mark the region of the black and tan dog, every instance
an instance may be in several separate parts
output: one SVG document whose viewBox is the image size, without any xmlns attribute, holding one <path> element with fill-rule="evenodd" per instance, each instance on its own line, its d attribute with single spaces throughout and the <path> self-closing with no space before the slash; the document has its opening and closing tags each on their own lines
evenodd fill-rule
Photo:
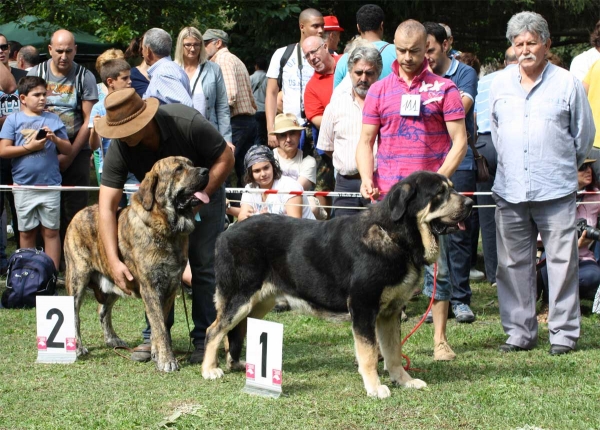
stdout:
<svg viewBox="0 0 600 430">
<path fill-rule="evenodd" d="M 194 228 L 193 207 L 208 201 L 206 194 L 201 192 L 208 183 L 208 169 L 194 167 L 189 159 L 182 157 L 170 157 L 158 161 L 146 175 L 138 190 L 131 198 L 131 205 L 118 212 L 118 245 L 121 258 L 135 279 L 127 285 L 136 297 L 141 297 L 152 328 L 151 349 L 158 371 L 176 371 L 179 367 L 172 350 L 169 334 L 165 326 L 165 318 L 173 303 L 188 256 L 188 237 Z M 127 346 L 114 331 L 111 320 L 112 308 L 118 298 L 125 295 L 113 282 L 102 240 L 98 233 L 99 213 L 95 204 L 77 213 L 68 227 L 65 240 L 66 276 L 65 282 L 68 293 L 74 296 L 77 349 L 78 356 L 88 353 L 81 340 L 79 312 L 86 286 L 92 288 L 96 298 L 102 304 L 99 313 L 106 344 L 110 347 Z"/>
<path fill-rule="evenodd" d="M 402 306 L 409 300 L 421 281 L 423 267 L 436 261 L 438 254 L 438 236 L 464 228 L 463 221 L 469 216 L 473 201 L 458 194 L 444 176 L 428 172 L 416 172 L 394 186 L 383 201 L 355 216 L 336 218 L 326 222 L 313 221 L 268 214 L 252 217 L 231 227 L 217 241 L 215 265 L 217 284 L 215 298 L 217 317 L 207 333 L 202 375 L 208 380 L 224 376 L 218 365 L 218 346 L 227 334 L 227 364 L 229 369 L 243 369 L 240 357 L 245 335 L 247 317 L 261 318 L 273 307 L 275 295 L 282 294 L 300 300 L 317 313 L 350 313 L 359 368 L 368 395 L 384 398 L 390 395 L 388 387 L 380 383 L 377 371 L 379 345 L 392 382 L 408 387 L 421 388 L 427 386 L 423 381 L 411 378 L 402 367 L 400 336 L 400 315 Z"/>
</svg>

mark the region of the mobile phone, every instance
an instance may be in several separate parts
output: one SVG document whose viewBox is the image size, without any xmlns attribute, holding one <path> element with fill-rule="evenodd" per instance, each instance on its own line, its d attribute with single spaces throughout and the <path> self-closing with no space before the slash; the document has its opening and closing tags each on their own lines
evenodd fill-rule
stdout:
<svg viewBox="0 0 600 430">
<path fill-rule="evenodd" d="M 37 134 L 36 136 L 36 140 L 39 140 L 45 138 L 47 135 L 47 131 L 43 129 L 40 129 Z"/>
</svg>

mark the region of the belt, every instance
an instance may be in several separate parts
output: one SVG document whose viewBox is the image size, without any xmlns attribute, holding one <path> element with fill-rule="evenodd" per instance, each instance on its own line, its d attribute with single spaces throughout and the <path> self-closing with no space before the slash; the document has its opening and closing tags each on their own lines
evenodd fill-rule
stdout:
<svg viewBox="0 0 600 430">
<path fill-rule="evenodd" d="M 357 174 L 349 175 L 341 175 L 340 173 L 340 176 L 346 179 L 360 179 L 361 177 L 359 173 L 355 173 Z"/>
<path fill-rule="evenodd" d="M 478 133 L 478 135 L 489 135 L 492 133 L 490 132 L 481 132 L 483 133 Z"/>
</svg>

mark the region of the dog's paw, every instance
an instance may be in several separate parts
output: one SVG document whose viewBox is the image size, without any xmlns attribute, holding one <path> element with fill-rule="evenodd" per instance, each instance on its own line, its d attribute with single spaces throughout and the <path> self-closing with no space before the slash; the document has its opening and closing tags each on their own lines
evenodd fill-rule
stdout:
<svg viewBox="0 0 600 430">
<path fill-rule="evenodd" d="M 87 355 L 89 353 L 88 349 L 82 346 L 78 346 L 76 350 L 76 356 L 78 357 Z"/>
<path fill-rule="evenodd" d="M 179 369 L 179 365 L 176 359 L 175 358 L 171 358 L 164 361 L 159 360 L 156 362 L 156 366 L 159 371 L 164 372 L 171 372 L 178 371 Z"/>
<path fill-rule="evenodd" d="M 406 388 L 421 389 L 427 387 L 427 384 L 423 381 L 419 379 L 412 379 L 401 385 Z"/>
<path fill-rule="evenodd" d="M 369 397 L 376 397 L 380 399 L 382 399 L 387 398 L 391 396 L 391 393 L 389 389 L 386 385 L 378 385 L 374 391 L 368 391 L 367 393 Z"/>
<path fill-rule="evenodd" d="M 218 368 L 208 369 L 203 369 L 202 371 L 202 375 L 204 379 L 208 379 L 212 380 L 221 378 L 225 375 L 224 374 L 223 370 L 217 367 Z"/>
<path fill-rule="evenodd" d="M 106 341 L 106 345 L 111 348 L 128 348 L 128 346 L 126 342 L 117 337 L 113 338 L 111 338 Z"/>
<path fill-rule="evenodd" d="M 227 369 L 233 371 L 245 371 L 246 369 L 246 365 L 245 361 L 229 361 L 228 359 L 227 365 Z"/>
</svg>

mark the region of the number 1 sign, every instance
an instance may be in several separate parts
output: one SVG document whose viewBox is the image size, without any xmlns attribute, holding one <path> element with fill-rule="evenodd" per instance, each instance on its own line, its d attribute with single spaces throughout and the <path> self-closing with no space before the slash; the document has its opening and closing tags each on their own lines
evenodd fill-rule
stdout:
<svg viewBox="0 0 600 430">
<path fill-rule="evenodd" d="M 246 385 L 243 390 L 245 393 L 255 394 L 277 398 L 281 395 L 282 377 L 282 360 L 283 328 L 282 324 L 256 319 L 248 318 L 247 329 L 246 364 Z"/>
<path fill-rule="evenodd" d="M 38 363 L 71 363 L 76 361 L 76 345 L 74 315 L 74 301 L 72 296 L 36 296 L 36 303 L 37 335 Z"/>
</svg>

